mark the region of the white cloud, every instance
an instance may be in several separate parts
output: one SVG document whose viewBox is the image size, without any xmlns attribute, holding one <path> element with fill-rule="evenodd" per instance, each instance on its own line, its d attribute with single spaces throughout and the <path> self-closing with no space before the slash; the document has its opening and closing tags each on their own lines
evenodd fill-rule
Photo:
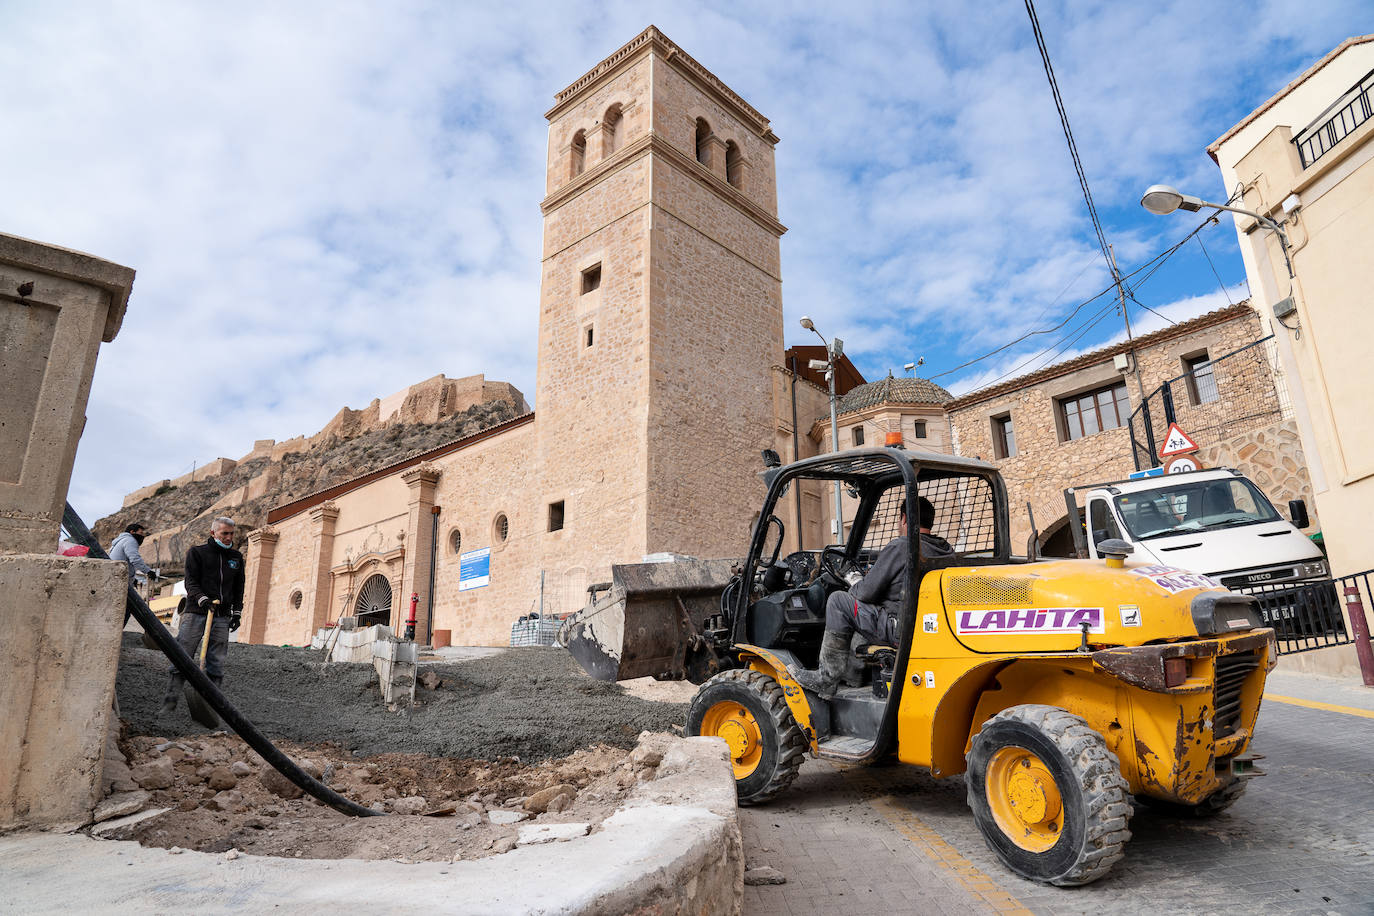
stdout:
<svg viewBox="0 0 1374 916">
<path fill-rule="evenodd" d="M 90 518 L 115 509 L 123 492 L 220 455 L 239 456 L 257 439 L 314 431 L 343 405 L 357 406 L 430 375 L 484 372 L 533 393 L 546 111 L 553 94 L 652 21 L 767 115 L 782 138 L 777 155 L 789 337 L 802 339 L 794 319 L 807 312 L 873 376 L 922 354 L 933 373 L 1063 317 L 1071 305 L 1107 285 L 1021 4 L 680 5 L 629 3 L 382 4 L 354 2 L 195 4 L 12 3 L 6 7 L 6 143 L 0 146 L 0 173 L 8 176 L 1 230 L 85 250 L 139 270 L 124 332 L 102 350 L 71 496 Z M 1102 218 L 1124 264 L 1138 263 L 1188 230 L 1181 222 L 1146 218 L 1135 204 L 1141 186 L 1160 179 L 1218 192 L 1205 144 L 1361 23 L 1358 4 L 1194 4 L 1182 0 L 1151 8 L 1104 3 L 1041 10 L 1042 22 Z M 1199 280 L 1157 282 L 1160 296 L 1176 300 L 1216 286 L 1208 272 Z M 1235 244 L 1219 239 L 1216 252 L 1229 283 L 1236 279 Z"/>
</svg>

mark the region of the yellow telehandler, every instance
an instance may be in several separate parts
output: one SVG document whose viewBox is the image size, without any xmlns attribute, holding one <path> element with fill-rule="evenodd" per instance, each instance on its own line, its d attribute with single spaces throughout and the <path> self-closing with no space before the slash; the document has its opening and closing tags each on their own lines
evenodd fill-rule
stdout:
<svg viewBox="0 0 1374 916">
<path fill-rule="evenodd" d="M 792 784 L 806 753 L 855 764 L 893 755 L 940 778 L 963 774 L 972 813 L 989 846 L 1007 867 L 1026 878 L 1057 885 L 1081 885 L 1102 877 L 1123 856 L 1132 797 L 1188 816 L 1208 816 L 1234 803 L 1257 770 L 1247 751 L 1276 645 L 1249 597 L 1228 592 L 1206 576 L 1157 564 L 1134 563 L 1126 542 L 1106 543 L 1103 559 L 1038 561 L 1011 556 L 1006 491 L 995 466 L 981 461 L 891 448 L 867 448 L 827 455 L 765 470 L 768 493 L 744 560 L 618 565 L 594 602 L 566 623 L 561 640 L 590 673 L 604 679 L 687 678 L 701 685 L 688 711 L 687 733 L 720 736 L 730 749 L 741 804 L 765 803 Z M 853 645 L 853 660 L 832 700 L 803 689 L 788 669 L 816 668 L 828 594 L 853 584 L 897 533 L 903 506 L 914 520 L 922 497 L 936 508 L 934 531 L 953 545 L 954 557 L 924 558 L 912 536 L 901 613 L 884 645 Z M 844 544 L 779 557 L 784 525 L 773 512 L 793 487 L 829 488 L 838 480 L 856 509 Z"/>
</svg>

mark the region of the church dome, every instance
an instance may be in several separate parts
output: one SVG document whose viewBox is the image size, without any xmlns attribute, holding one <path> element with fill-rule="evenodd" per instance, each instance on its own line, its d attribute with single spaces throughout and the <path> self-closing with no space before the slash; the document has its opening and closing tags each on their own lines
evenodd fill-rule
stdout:
<svg viewBox="0 0 1374 916">
<path fill-rule="evenodd" d="M 855 387 L 838 400 L 837 411 L 840 415 L 882 405 L 919 405 L 942 406 L 952 400 L 953 396 L 941 386 L 926 379 L 901 377 L 897 378 L 890 374 L 883 379 Z"/>
</svg>

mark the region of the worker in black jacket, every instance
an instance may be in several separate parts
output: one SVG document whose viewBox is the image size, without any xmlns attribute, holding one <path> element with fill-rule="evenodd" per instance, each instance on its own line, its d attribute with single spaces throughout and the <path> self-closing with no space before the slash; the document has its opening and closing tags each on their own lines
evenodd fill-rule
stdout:
<svg viewBox="0 0 1374 916">
<path fill-rule="evenodd" d="M 185 561 L 185 586 L 187 594 L 177 633 L 177 641 L 190 656 L 197 658 L 209 614 L 213 612 L 214 617 L 206 655 L 205 674 L 218 686 L 222 684 L 224 663 L 230 632 L 237 630 L 241 622 L 242 604 L 245 580 L 243 555 L 232 546 L 236 527 L 232 519 L 220 517 L 212 522 L 210 539 L 188 550 Z M 176 710 L 184 679 L 174 666 L 170 671 L 169 685 L 159 715 L 168 715 Z"/>
<path fill-rule="evenodd" d="M 800 685 L 824 699 L 832 699 L 848 662 L 852 636 L 857 631 L 869 644 L 897 646 L 896 624 L 900 619 L 909 552 L 906 504 L 902 502 L 898 535 L 884 547 L 865 575 L 849 589 L 833 592 L 827 600 L 825 628 L 816 671 L 789 666 L 790 672 Z M 954 556 L 954 551 L 946 540 L 931 532 L 935 514 L 934 506 L 926 497 L 918 496 L 920 556 L 926 560 Z"/>
</svg>

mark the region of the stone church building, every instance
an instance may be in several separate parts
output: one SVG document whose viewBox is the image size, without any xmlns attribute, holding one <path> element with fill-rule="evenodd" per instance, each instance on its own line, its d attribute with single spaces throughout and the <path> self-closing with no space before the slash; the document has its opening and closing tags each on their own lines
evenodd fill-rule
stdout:
<svg viewBox="0 0 1374 916">
<path fill-rule="evenodd" d="M 698 556 L 738 556 L 762 496 L 760 450 L 775 446 L 783 344 L 779 241 L 786 228 L 777 220 L 773 135 L 767 118 L 652 26 L 556 95 L 549 121 L 535 412 L 279 508 L 249 537 L 244 625 L 248 641 L 300 644 L 325 623 L 353 613 L 394 622 L 405 619 L 412 594 L 418 599 L 418 635 L 448 629 L 457 644 L 506 644 L 512 621 L 546 602 L 565 612 L 579 606 L 588 584 L 608 578 L 610 565 L 665 551 Z M 815 383 L 802 388 L 807 421 L 826 408 Z"/>
<path fill-rule="evenodd" d="M 611 565 L 669 552 L 700 557 L 742 557 L 763 497 L 761 450 L 772 448 L 787 462 L 831 450 L 828 386 L 809 361 L 825 357 L 823 346 L 784 347 L 774 145 L 768 119 L 652 26 L 555 96 L 549 112 L 535 411 L 274 509 L 248 539 L 244 635 L 251 642 L 300 644 L 343 615 L 400 625 L 415 599 L 418 640 L 444 629 L 456 645 L 506 645 L 515 620 L 533 611 L 563 615 L 584 606 L 588 585 L 608 580 Z M 1071 539 L 1061 488 L 1125 476 L 1137 465 L 1129 421 L 1145 392 L 1173 382 L 1179 419 L 1204 438 L 1203 463 L 1241 468 L 1277 502 L 1312 496 L 1290 404 L 1273 370 L 1271 328 L 1245 303 L 956 397 L 927 379 L 890 376 L 868 383 L 845 356 L 836 367 L 839 449 L 876 446 L 896 432 L 906 448 L 984 457 L 999 464 L 1009 487 L 1014 549 L 1063 554 Z M 833 489 L 810 481 L 778 505 L 788 551 L 834 544 Z M 846 533 L 855 505 L 845 496 L 840 533 Z"/>
</svg>

